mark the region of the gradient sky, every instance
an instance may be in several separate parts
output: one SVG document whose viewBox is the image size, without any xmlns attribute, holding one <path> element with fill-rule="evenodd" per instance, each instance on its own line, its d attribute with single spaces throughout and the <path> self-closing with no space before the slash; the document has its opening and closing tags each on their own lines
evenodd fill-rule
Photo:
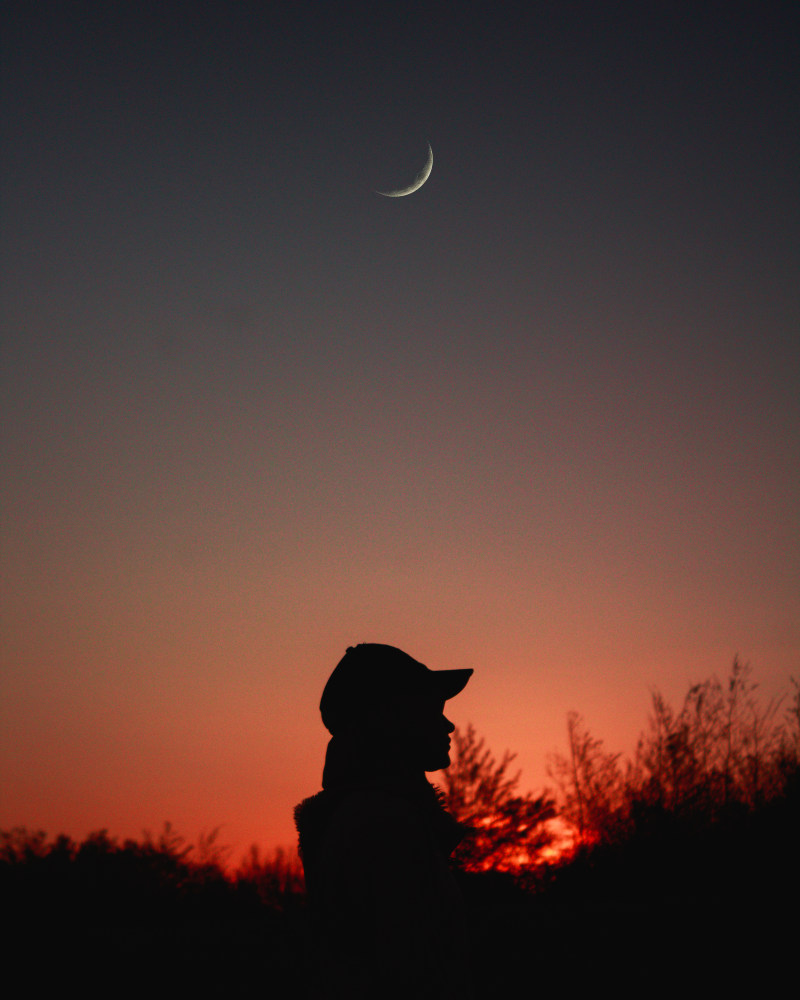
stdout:
<svg viewBox="0 0 800 1000">
<path fill-rule="evenodd" d="M 543 785 L 547 752 L 565 747 L 565 713 L 576 708 L 611 749 L 628 751 L 645 722 L 652 687 L 678 702 L 690 682 L 726 673 L 735 653 L 750 662 L 766 696 L 783 691 L 800 668 L 800 289 L 798 7 L 796 3 L 179 3 L 3 4 L 3 331 L 2 747 L 0 821 L 82 836 L 96 828 L 131 837 L 170 821 L 189 838 L 218 825 L 235 850 L 293 842 L 292 805 L 319 788 L 326 736 L 317 712 L 323 682 L 349 643 L 392 642 L 433 667 L 473 666 L 476 675 L 448 714 L 460 725 L 472 721 L 495 751 L 516 750 L 526 789 Z M 410 198 L 383 199 L 373 190 L 407 184 L 423 164 L 429 141 L 436 157 L 430 181 Z"/>
</svg>

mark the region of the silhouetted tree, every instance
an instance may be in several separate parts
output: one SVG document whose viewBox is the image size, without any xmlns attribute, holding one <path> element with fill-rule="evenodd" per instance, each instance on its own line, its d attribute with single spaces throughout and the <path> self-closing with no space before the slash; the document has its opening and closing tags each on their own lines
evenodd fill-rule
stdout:
<svg viewBox="0 0 800 1000">
<path fill-rule="evenodd" d="M 560 794 L 559 815 L 574 827 L 579 843 L 593 842 L 600 839 L 613 839 L 619 831 L 621 809 L 624 799 L 624 780 L 619 764 L 619 754 L 613 754 L 606 751 L 601 740 L 590 735 L 581 716 L 576 712 L 569 712 L 567 720 L 569 752 L 566 756 L 556 752 L 549 756 L 548 773 L 555 782 Z"/>
<path fill-rule="evenodd" d="M 453 734 L 452 764 L 442 775 L 442 793 L 445 806 L 452 815 L 470 830 L 455 853 L 455 860 L 467 871 L 502 871 L 513 872 L 535 865 L 553 838 L 547 822 L 554 816 L 554 801 L 547 795 L 516 794 L 520 773 L 509 775 L 509 768 L 516 756 L 506 751 L 499 763 L 486 747 L 484 739 L 477 737 L 474 727 L 470 724 L 465 732 L 456 729 Z"/>
</svg>

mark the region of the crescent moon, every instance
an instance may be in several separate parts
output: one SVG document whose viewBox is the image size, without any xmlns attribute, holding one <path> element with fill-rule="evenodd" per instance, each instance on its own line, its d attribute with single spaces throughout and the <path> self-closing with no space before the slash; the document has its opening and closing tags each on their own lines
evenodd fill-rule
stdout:
<svg viewBox="0 0 800 1000">
<path fill-rule="evenodd" d="M 422 187 L 428 179 L 431 173 L 433 164 L 433 155 L 432 148 L 429 143 L 429 152 L 427 161 L 423 167 L 417 174 L 411 184 L 404 188 L 390 191 L 376 191 L 376 193 L 382 196 L 394 198 L 403 197 L 412 194 Z"/>
</svg>

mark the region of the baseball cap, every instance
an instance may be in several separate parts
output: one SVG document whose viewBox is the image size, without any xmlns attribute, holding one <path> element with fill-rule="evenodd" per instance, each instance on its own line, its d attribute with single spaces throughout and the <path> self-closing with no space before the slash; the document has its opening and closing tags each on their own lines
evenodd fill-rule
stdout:
<svg viewBox="0 0 800 1000">
<path fill-rule="evenodd" d="M 375 643 L 363 643 L 349 648 L 333 671 L 324 688 L 320 704 L 323 723 L 332 734 L 364 718 L 365 713 L 374 713 L 376 709 L 401 714 L 404 708 L 430 700 L 445 701 L 462 691 L 474 670 L 468 669 L 432 670 L 403 651 L 393 646 Z"/>
</svg>

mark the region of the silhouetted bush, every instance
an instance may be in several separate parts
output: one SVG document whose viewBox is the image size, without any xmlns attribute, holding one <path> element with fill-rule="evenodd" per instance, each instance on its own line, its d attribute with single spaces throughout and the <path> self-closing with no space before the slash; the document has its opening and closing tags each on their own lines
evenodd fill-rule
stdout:
<svg viewBox="0 0 800 1000">
<path fill-rule="evenodd" d="M 71 921 L 92 924 L 110 921 L 119 923 L 162 922 L 174 919 L 250 915 L 260 910 L 282 911 L 299 906 L 304 892 L 299 862 L 283 850 L 261 859 L 255 847 L 239 868 L 230 872 L 223 866 L 230 850 L 216 844 L 217 831 L 199 838 L 197 846 L 190 845 L 167 824 L 156 838 L 146 832 L 141 841 L 127 839 L 121 844 L 104 830 L 92 833 L 80 844 L 61 834 L 49 842 L 44 832 L 19 828 L 0 832 L 0 891 L 21 920 L 56 920 L 67 916 Z"/>
<path fill-rule="evenodd" d="M 49 841 L 43 832 L 17 829 L 0 833 L 0 894 L 12 924 L 6 938 L 10 960 L 7 967 L 23 977 L 31 992 L 47 993 L 75 985 L 82 997 L 107 996 L 110 989 L 161 995 L 253 994 L 268 985 L 271 996 L 291 996 L 302 949 L 302 884 L 286 876 L 291 867 L 291 854 L 260 859 L 257 871 L 247 865 L 233 871 L 224 867 L 229 851 L 217 843 L 217 830 L 189 845 L 166 824 L 161 834 L 120 843 L 101 830 L 78 843 L 63 835 Z M 262 886 L 272 878 L 273 890 L 265 894 Z"/>
<path fill-rule="evenodd" d="M 649 729 L 639 737 L 634 760 L 622 763 L 619 755 L 606 752 L 601 741 L 591 736 L 577 712 L 568 714 L 569 755 L 552 754 L 549 770 L 557 785 L 560 814 L 575 827 L 580 845 L 609 844 L 638 834 L 647 837 L 659 831 L 697 831 L 715 823 L 732 823 L 774 801 L 795 795 L 800 769 L 800 689 L 793 679 L 794 699 L 782 720 L 777 713 L 781 702 L 773 699 L 765 707 L 759 703 L 749 667 L 735 659 L 725 687 L 715 678 L 691 686 L 679 711 L 674 711 L 657 691 L 653 695 Z"/>
<path fill-rule="evenodd" d="M 485 740 L 477 737 L 474 727 L 470 724 L 465 732 L 455 729 L 450 767 L 442 773 L 442 796 L 445 807 L 466 828 L 467 833 L 455 853 L 455 861 L 464 870 L 472 872 L 518 872 L 539 863 L 543 850 L 552 843 L 552 835 L 547 822 L 555 816 L 553 799 L 546 794 L 536 797 L 530 794 L 520 795 L 516 793 L 520 774 L 509 775 L 508 770 L 516 756 L 506 751 L 499 763 L 485 746 Z"/>
<path fill-rule="evenodd" d="M 576 849 L 563 862 L 555 880 L 562 896 L 624 899 L 645 906 L 657 900 L 682 899 L 686 905 L 708 905 L 711 900 L 757 911 L 771 908 L 782 887 L 799 886 L 796 842 L 800 833 L 800 690 L 794 680 L 792 702 L 781 718 L 779 700 L 760 705 L 748 668 L 735 659 L 726 686 L 715 679 L 691 686 L 679 711 L 674 711 L 656 691 L 648 730 L 640 736 L 633 760 L 623 762 L 619 755 L 606 752 L 601 741 L 591 736 L 576 712 L 568 717 L 569 755 L 553 754 L 549 771 L 557 782 L 560 813 L 576 830 Z"/>
<path fill-rule="evenodd" d="M 253 844 L 235 872 L 235 877 L 239 885 L 246 885 L 254 889 L 262 903 L 272 909 L 280 911 L 295 909 L 304 898 L 305 886 L 302 864 L 297 851 L 288 851 L 280 847 L 263 856 L 258 846 Z"/>
</svg>

